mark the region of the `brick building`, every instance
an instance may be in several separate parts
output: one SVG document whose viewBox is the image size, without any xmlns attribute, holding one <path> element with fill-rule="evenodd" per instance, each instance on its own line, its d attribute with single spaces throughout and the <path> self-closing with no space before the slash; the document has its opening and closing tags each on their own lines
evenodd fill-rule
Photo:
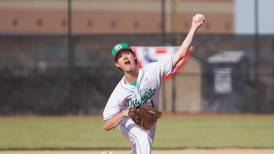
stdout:
<svg viewBox="0 0 274 154">
<path fill-rule="evenodd" d="M 77 0 L 72 0 L 72 32 L 80 34 L 117 33 L 157 33 L 161 32 L 161 0 Z M 68 5 L 67 0 L 28 0 L 24 1 L 20 0 L 0 0 L 0 33 L 9 33 L 38 34 L 49 33 L 58 34 L 66 33 L 68 28 Z M 205 27 L 200 32 L 213 33 L 234 33 L 234 7 L 233 0 L 165 0 L 165 32 L 185 32 L 189 29 L 192 15 L 199 12 L 205 14 L 207 18 L 207 22 Z"/>
</svg>

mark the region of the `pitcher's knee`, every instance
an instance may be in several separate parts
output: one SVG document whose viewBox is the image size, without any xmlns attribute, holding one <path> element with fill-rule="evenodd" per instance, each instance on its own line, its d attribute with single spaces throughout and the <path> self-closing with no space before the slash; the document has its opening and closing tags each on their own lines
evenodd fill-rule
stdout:
<svg viewBox="0 0 274 154">
<path fill-rule="evenodd" d="M 139 144 L 143 146 L 150 146 L 151 144 L 151 140 L 150 136 L 146 133 L 142 133 L 144 134 L 139 134 L 136 138 L 138 139 L 136 139 Z"/>
</svg>

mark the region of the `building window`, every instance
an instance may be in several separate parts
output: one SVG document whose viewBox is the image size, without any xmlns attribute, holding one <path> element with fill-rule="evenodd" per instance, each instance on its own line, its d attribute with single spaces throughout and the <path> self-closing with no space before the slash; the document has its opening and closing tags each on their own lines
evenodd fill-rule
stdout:
<svg viewBox="0 0 274 154">
<path fill-rule="evenodd" d="M 15 19 L 13 19 L 12 24 L 12 25 L 15 29 L 18 25 L 18 21 L 15 17 Z"/>
<path fill-rule="evenodd" d="M 68 26 L 67 25 L 67 23 L 66 19 L 63 19 L 61 22 L 61 26 L 64 27 Z"/>
<path fill-rule="evenodd" d="M 133 23 L 133 27 L 136 29 L 139 28 L 139 22 L 138 21 L 134 21 Z"/>
<path fill-rule="evenodd" d="M 225 30 L 230 30 L 231 29 L 231 25 L 230 22 L 227 22 L 224 24 Z"/>
<path fill-rule="evenodd" d="M 117 24 L 116 21 L 112 20 L 111 23 L 111 28 L 114 28 L 112 29 L 116 28 Z"/>
<path fill-rule="evenodd" d="M 189 27 L 189 23 L 186 22 L 188 21 L 185 21 L 184 26 L 185 29 L 188 29 Z"/>
<path fill-rule="evenodd" d="M 92 19 L 88 19 L 87 22 L 87 27 L 91 28 L 93 25 Z"/>
<path fill-rule="evenodd" d="M 38 18 L 40 19 L 37 19 L 37 25 L 38 27 L 42 27 L 43 26 L 43 22 L 42 18 Z"/>
<path fill-rule="evenodd" d="M 161 31 L 163 29 L 163 25 L 161 21 L 158 22 L 159 28 Z"/>
</svg>

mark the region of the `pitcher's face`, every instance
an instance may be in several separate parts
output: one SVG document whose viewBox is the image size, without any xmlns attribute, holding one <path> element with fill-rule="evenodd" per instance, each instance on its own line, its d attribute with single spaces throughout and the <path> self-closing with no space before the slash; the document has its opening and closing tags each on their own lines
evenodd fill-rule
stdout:
<svg viewBox="0 0 274 154">
<path fill-rule="evenodd" d="M 135 55 L 130 51 L 128 50 L 124 50 L 126 51 L 121 51 L 117 54 L 116 59 L 116 64 L 115 62 L 116 67 L 120 68 L 124 72 L 130 73 L 131 72 L 136 71 L 137 68 L 136 59 Z"/>
</svg>

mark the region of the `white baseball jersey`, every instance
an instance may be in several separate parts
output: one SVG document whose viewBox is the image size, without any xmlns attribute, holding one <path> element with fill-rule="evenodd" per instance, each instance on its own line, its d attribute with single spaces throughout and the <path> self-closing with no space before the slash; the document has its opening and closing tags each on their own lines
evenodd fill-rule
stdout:
<svg viewBox="0 0 274 154">
<path fill-rule="evenodd" d="M 104 110 L 103 115 L 104 120 L 108 120 L 129 106 L 133 106 L 140 103 L 150 103 L 157 108 L 159 104 L 160 87 L 162 78 L 173 71 L 172 62 L 172 55 L 168 55 L 156 62 L 148 64 L 139 70 L 137 80 L 136 86 L 130 85 L 125 83 L 124 76 L 120 81 L 115 88 L 110 97 L 106 105 Z M 136 124 L 129 118 L 124 118 L 118 125 L 119 130 L 132 142 L 132 153 L 141 154 L 149 154 L 151 149 L 151 145 L 154 137 L 155 127 L 150 130 L 145 130 Z"/>
</svg>

